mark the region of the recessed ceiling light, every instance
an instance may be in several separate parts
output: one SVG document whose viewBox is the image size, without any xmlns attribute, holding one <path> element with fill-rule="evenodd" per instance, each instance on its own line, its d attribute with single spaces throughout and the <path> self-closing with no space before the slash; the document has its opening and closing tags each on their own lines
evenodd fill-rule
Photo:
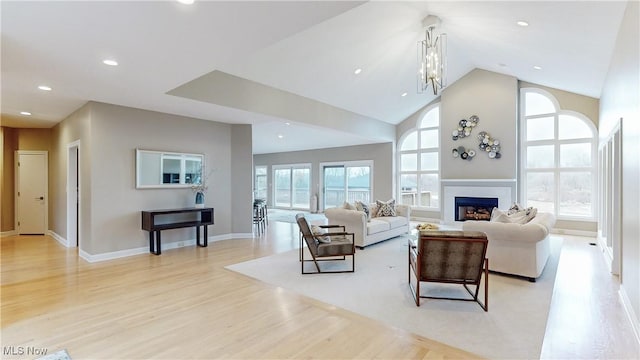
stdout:
<svg viewBox="0 0 640 360">
<path fill-rule="evenodd" d="M 285 125 L 289 126 L 291 124 L 289 122 L 285 122 Z"/>
<path fill-rule="evenodd" d="M 525 21 L 521 20 L 519 21 L 517 21 L 517 25 L 522 27 L 526 27 L 529 26 L 529 23 Z"/>
<path fill-rule="evenodd" d="M 533 66 L 533 69 L 537 70 L 541 70 L 543 68 L 539 66 Z"/>
<path fill-rule="evenodd" d="M 106 59 L 104 61 L 103 59 L 103 63 L 106 65 L 113 66 L 118 66 L 118 62 L 114 60 L 110 59 Z"/>
<path fill-rule="evenodd" d="M 186 5 L 190 5 L 194 3 L 194 0 L 177 0 L 178 2 Z"/>
<path fill-rule="evenodd" d="M 355 75 L 357 75 L 361 73 L 362 71 L 362 69 L 361 68 L 357 68 L 354 72 Z"/>
<path fill-rule="evenodd" d="M 280 139 L 284 138 L 285 137 L 281 134 L 279 134 L 276 136 Z"/>
<path fill-rule="evenodd" d="M 507 65 L 503 63 L 502 63 L 497 64 L 501 67 L 507 67 Z"/>
<path fill-rule="evenodd" d="M 29 112 L 25 111 L 21 111 L 20 114 L 22 115 L 29 116 L 33 115 Z"/>
<path fill-rule="evenodd" d="M 404 97 L 408 95 L 408 94 L 409 93 L 405 92 L 400 95 L 403 97 Z"/>
<path fill-rule="evenodd" d="M 38 89 L 45 91 L 51 91 L 52 89 L 51 87 L 44 85 L 40 85 L 39 87 L 38 85 Z"/>
</svg>

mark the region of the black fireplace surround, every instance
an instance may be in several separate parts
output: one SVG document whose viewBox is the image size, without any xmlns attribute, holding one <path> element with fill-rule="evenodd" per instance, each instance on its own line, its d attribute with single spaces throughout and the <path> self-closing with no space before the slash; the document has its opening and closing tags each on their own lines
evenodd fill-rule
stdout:
<svg viewBox="0 0 640 360">
<path fill-rule="evenodd" d="M 455 197 L 454 202 L 455 221 L 478 220 L 490 221 L 492 209 L 498 206 L 498 198 L 468 197 Z"/>
</svg>

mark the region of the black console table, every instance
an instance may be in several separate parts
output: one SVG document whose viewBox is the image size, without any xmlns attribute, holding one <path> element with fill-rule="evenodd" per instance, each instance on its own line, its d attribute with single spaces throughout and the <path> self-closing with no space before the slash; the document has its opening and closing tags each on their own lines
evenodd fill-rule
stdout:
<svg viewBox="0 0 640 360">
<path fill-rule="evenodd" d="M 162 210 L 142 211 L 142 229 L 150 232 L 149 233 L 150 252 L 156 255 L 161 255 L 161 230 L 191 227 L 196 227 L 196 242 L 198 246 L 204 247 L 208 247 L 208 225 L 214 225 L 214 208 L 182 208 L 180 209 L 170 209 Z M 165 217 L 166 215 L 181 214 L 187 214 L 189 213 L 197 213 L 198 218 L 190 221 L 179 220 L 174 222 L 166 222 L 166 217 L 164 222 L 157 217 Z M 200 227 L 204 226 L 204 239 L 202 245 L 200 241 Z"/>
</svg>

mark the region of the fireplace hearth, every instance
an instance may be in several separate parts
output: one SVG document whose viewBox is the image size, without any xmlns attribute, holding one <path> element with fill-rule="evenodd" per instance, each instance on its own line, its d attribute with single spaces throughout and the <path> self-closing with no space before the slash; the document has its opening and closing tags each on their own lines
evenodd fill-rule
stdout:
<svg viewBox="0 0 640 360">
<path fill-rule="evenodd" d="M 479 220 L 490 221 L 492 209 L 498 206 L 498 198 L 472 197 L 455 197 L 454 199 L 455 221 Z"/>
</svg>

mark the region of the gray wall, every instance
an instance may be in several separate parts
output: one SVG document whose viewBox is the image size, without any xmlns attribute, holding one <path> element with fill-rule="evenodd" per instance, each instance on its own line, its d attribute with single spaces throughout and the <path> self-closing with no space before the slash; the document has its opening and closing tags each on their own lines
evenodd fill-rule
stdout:
<svg viewBox="0 0 640 360">
<path fill-rule="evenodd" d="M 441 179 L 515 179 L 517 175 L 517 103 L 518 97 L 517 78 L 483 70 L 475 69 L 445 89 L 441 97 Z M 481 131 L 486 131 L 501 142 L 502 154 L 502 159 L 491 159 L 485 154 L 478 152 L 472 161 L 451 157 L 451 150 L 460 146 L 478 151 L 478 142 L 476 135 Z M 475 113 L 480 119 L 478 124 L 469 137 L 455 141 L 451 137 L 452 131 L 456 129 L 460 119 L 467 119 Z"/>
<path fill-rule="evenodd" d="M 90 104 L 86 104 L 52 128 L 51 150 L 49 158 L 49 228 L 62 237 L 67 239 L 67 200 L 66 196 L 67 174 L 67 145 L 75 141 L 80 140 L 80 152 L 79 156 L 81 200 L 79 219 L 80 226 L 79 233 L 80 245 L 82 250 L 89 252 L 92 248 L 91 234 L 92 206 L 92 188 L 91 175 L 92 161 L 91 150 L 92 146 L 91 125 L 92 112 Z"/>
<path fill-rule="evenodd" d="M 441 179 L 515 179 L 517 175 L 517 109 L 518 89 L 517 78 L 479 69 L 474 69 L 463 77 L 443 90 L 440 97 L 405 120 L 397 126 L 398 141 L 401 136 L 415 127 L 417 122 L 424 115 L 424 110 L 435 102 L 440 101 L 441 112 L 440 137 L 441 151 L 440 155 Z M 501 141 L 502 159 L 491 159 L 485 154 L 478 152 L 478 142 L 476 136 L 481 131 L 486 131 Z M 458 128 L 459 119 L 467 119 L 472 115 L 476 115 L 481 119 L 469 137 L 453 141 L 451 135 L 452 131 Z M 476 150 L 477 154 L 472 161 L 452 157 L 451 150 L 460 146 Z M 440 212 L 424 211 L 416 211 L 411 214 L 421 218 L 441 218 Z M 441 185 L 440 194 L 444 191 Z"/>
<path fill-rule="evenodd" d="M 610 133 L 618 120 L 622 117 L 622 142 L 623 146 L 622 185 L 622 223 L 621 292 L 626 294 L 634 316 L 636 331 L 640 331 L 640 218 L 638 214 L 638 206 L 640 200 L 640 158 L 637 154 L 640 150 L 640 78 L 640 42 L 638 30 L 640 26 L 640 3 L 636 1 L 628 1 L 626 11 L 618 35 L 614 51 L 600 101 L 600 133 L 604 136 Z"/>
<path fill-rule="evenodd" d="M 251 132 L 244 128 L 232 137 L 232 125 L 100 103 L 91 102 L 54 128 L 54 147 L 52 159 L 56 170 L 52 175 L 54 191 L 51 207 L 55 213 L 52 230 L 62 236 L 66 236 L 66 144 L 81 139 L 81 249 L 91 255 L 100 254 L 148 246 L 148 232 L 141 230 L 140 210 L 145 210 L 186 207 L 194 206 L 194 195 L 191 189 L 135 189 L 135 148 L 205 154 L 206 169 L 213 170 L 208 180 L 209 189 L 205 197 L 205 206 L 215 207 L 215 225 L 210 226 L 210 236 L 251 232 L 251 201 L 232 203 L 232 190 L 241 194 L 251 192 L 251 182 L 236 181 L 236 178 L 251 178 L 250 165 L 240 174 L 233 174 L 232 162 L 251 164 Z M 194 239 L 195 229 L 178 229 L 163 233 L 163 242 Z M 234 152 L 231 145 L 232 139 L 244 144 L 249 150 Z M 235 214 L 248 216 L 245 221 L 238 220 L 239 226 L 233 230 L 231 220 Z"/>
<path fill-rule="evenodd" d="M 397 126 L 397 138 L 413 129 L 424 113 L 425 109 L 434 103 L 441 101 L 441 179 L 515 179 L 519 179 L 518 159 L 519 153 L 518 131 L 519 88 L 530 87 L 544 89 L 556 97 L 561 109 L 579 112 L 590 118 L 597 127 L 599 119 L 599 100 L 593 98 L 518 80 L 513 77 L 479 69 L 475 69 L 445 89 L 440 97 L 411 116 Z M 498 160 L 488 158 L 486 154 L 478 153 L 473 161 L 465 161 L 451 156 L 451 150 L 460 146 L 477 150 L 478 144 L 475 135 L 484 130 L 501 141 L 502 158 Z M 450 134 L 456 128 L 459 120 L 468 117 L 473 114 L 480 117 L 479 125 L 474 129 L 470 137 L 453 141 Z M 556 224 L 557 228 L 595 232 L 597 227 L 595 222 L 560 220 Z M 441 218 L 439 212 L 413 210 L 412 215 L 423 218 Z"/>
<path fill-rule="evenodd" d="M 374 164 L 373 185 L 374 189 L 373 199 L 387 200 L 394 197 L 395 184 L 393 162 L 395 143 L 382 143 L 376 144 L 354 146 L 291 152 L 254 155 L 254 166 L 268 166 L 268 185 L 269 202 L 271 206 L 272 186 L 272 165 L 311 163 L 312 194 L 319 189 L 319 164 L 325 162 L 357 161 L 364 160 L 373 160 Z"/>
<path fill-rule="evenodd" d="M 253 187 L 252 144 L 252 125 L 231 125 L 231 191 L 228 192 L 233 195 L 233 201 L 231 201 L 231 229 L 233 233 L 246 233 L 252 231 L 252 208 L 246 205 L 252 205 L 253 195 L 252 191 Z"/>
</svg>

